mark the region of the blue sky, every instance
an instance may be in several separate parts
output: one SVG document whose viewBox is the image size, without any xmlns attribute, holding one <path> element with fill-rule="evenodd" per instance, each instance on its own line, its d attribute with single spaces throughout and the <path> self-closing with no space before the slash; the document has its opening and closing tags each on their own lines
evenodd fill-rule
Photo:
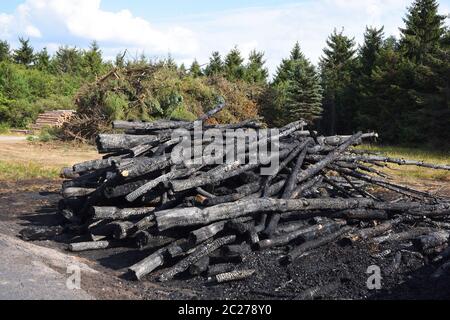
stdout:
<svg viewBox="0 0 450 320">
<path fill-rule="evenodd" d="M 131 58 L 143 52 L 150 57 L 157 58 L 165 57 L 170 53 L 177 61 L 189 64 L 196 58 L 202 63 L 206 63 L 211 52 L 218 49 L 224 56 L 233 46 L 238 46 L 246 56 L 253 48 L 265 52 L 268 67 L 273 72 L 281 59 L 287 56 L 295 42 L 299 41 L 305 54 L 312 62 L 317 63 L 323 49 L 327 37 L 335 28 L 339 29 L 344 28 L 344 33 L 354 38 L 357 43 L 361 42 L 365 25 L 384 26 L 386 35 L 399 36 L 398 28 L 403 26 L 402 17 L 413 0 L 249 0 L 245 1 L 231 0 L 222 1 L 204 0 L 172 0 L 156 1 L 134 0 L 0 0 L 0 39 L 7 39 L 13 47 L 17 45 L 18 36 L 29 37 L 36 49 L 47 47 L 52 53 L 61 45 L 71 45 L 84 48 L 94 39 L 99 42 L 106 57 L 112 59 L 116 53 L 127 48 Z M 450 0 L 439 0 L 440 10 L 444 15 L 450 13 Z"/>
</svg>

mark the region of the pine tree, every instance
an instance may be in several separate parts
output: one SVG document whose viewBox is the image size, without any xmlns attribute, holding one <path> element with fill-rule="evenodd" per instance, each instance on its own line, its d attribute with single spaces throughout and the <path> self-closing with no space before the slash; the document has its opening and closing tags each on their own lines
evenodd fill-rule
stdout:
<svg viewBox="0 0 450 320">
<path fill-rule="evenodd" d="M 10 59 L 10 47 L 8 42 L 6 41 L 1 41 L 0 39 L 0 62 L 7 61 Z"/>
<path fill-rule="evenodd" d="M 445 31 L 444 26 L 445 17 L 438 14 L 438 4 L 436 0 L 415 0 L 412 5 L 408 10 L 407 16 L 404 20 L 406 27 L 400 29 L 402 34 L 401 45 L 401 49 L 405 56 L 415 63 L 423 63 L 426 55 L 434 53 L 438 50 L 439 42 Z"/>
<path fill-rule="evenodd" d="M 353 116 L 352 111 L 347 104 L 349 96 L 347 89 L 352 80 L 352 74 L 355 67 L 355 61 L 354 56 L 355 52 L 354 45 L 355 47 L 354 39 L 351 39 L 344 35 L 342 31 L 338 33 L 336 29 L 327 40 L 327 46 L 324 50 L 324 54 L 320 60 L 320 64 L 322 84 L 324 91 L 324 115 L 322 123 L 322 129 L 329 134 L 344 133 L 351 133 L 353 130 L 351 125 Z"/>
<path fill-rule="evenodd" d="M 50 66 L 51 58 L 49 54 L 48 53 L 47 48 L 43 48 L 41 51 L 36 54 L 34 60 L 34 64 L 35 68 L 41 71 L 50 71 Z"/>
<path fill-rule="evenodd" d="M 21 64 L 25 66 L 29 66 L 32 64 L 34 57 L 34 49 L 30 46 L 29 39 L 25 39 L 21 37 L 19 37 L 20 47 L 16 50 L 14 50 L 13 58 L 16 63 Z"/>
<path fill-rule="evenodd" d="M 195 59 L 192 64 L 189 70 L 189 75 L 195 78 L 203 76 L 203 71 L 202 73 L 201 67 L 197 60 Z"/>
<path fill-rule="evenodd" d="M 228 54 L 225 59 L 224 69 L 226 78 L 231 81 L 242 80 L 244 77 L 245 73 L 245 69 L 243 65 L 244 60 L 241 55 L 241 53 L 237 47 L 234 47 Z"/>
<path fill-rule="evenodd" d="M 224 64 L 221 57 L 220 53 L 217 51 L 215 51 L 210 58 L 209 63 L 205 69 L 205 75 L 210 76 L 219 75 L 223 73 L 224 71 Z"/>
<path fill-rule="evenodd" d="M 264 67 L 265 63 L 264 58 L 264 53 L 253 50 L 249 56 L 249 62 L 246 67 L 245 70 L 244 80 L 249 83 L 266 84 L 269 73 L 267 68 Z"/>
<path fill-rule="evenodd" d="M 319 77 L 315 70 L 314 66 L 307 60 L 295 62 L 292 67 L 293 69 L 290 73 L 288 82 L 286 98 L 286 117 L 292 121 L 304 119 L 311 123 L 315 120 L 321 117 L 322 111 L 322 90 Z"/>
</svg>

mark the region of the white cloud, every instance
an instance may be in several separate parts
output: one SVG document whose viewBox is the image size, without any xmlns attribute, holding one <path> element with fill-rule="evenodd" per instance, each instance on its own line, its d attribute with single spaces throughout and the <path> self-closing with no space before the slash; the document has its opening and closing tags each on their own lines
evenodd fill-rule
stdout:
<svg viewBox="0 0 450 320">
<path fill-rule="evenodd" d="M 307 0 L 291 5 L 282 5 L 271 7 L 258 7 L 213 14 L 207 17 L 194 18 L 186 22 L 186 25 L 197 33 L 202 45 L 201 50 L 198 55 L 199 61 L 206 62 L 211 50 L 218 50 L 225 53 L 236 44 L 242 48 L 249 43 L 255 43 L 257 49 L 266 52 L 267 63 L 271 71 L 274 71 L 282 58 L 286 57 L 296 41 L 299 41 L 304 52 L 312 62 L 317 63 L 324 47 L 327 38 L 334 28 L 340 29 L 344 27 L 344 34 L 354 38 L 357 43 L 361 43 L 366 26 L 385 26 L 385 34 L 399 36 L 399 29 L 403 24 L 402 19 L 411 0 L 319 0 L 315 1 Z"/>
<path fill-rule="evenodd" d="M 26 0 L 10 15 L 0 13 L 0 37 L 14 40 L 19 35 L 26 35 L 33 38 L 33 43 L 48 46 L 50 51 L 60 44 L 86 46 L 88 42 L 95 39 L 100 42 L 106 57 L 114 57 L 117 52 L 128 48 L 129 58 L 144 52 L 151 57 L 163 57 L 170 53 L 177 61 L 189 64 L 196 58 L 202 64 L 207 63 L 211 52 L 217 50 L 224 55 L 237 44 L 245 56 L 253 49 L 265 51 L 267 64 L 273 73 L 282 58 L 286 57 L 295 42 L 299 41 L 305 54 L 312 62 L 317 63 L 320 57 L 327 38 L 334 28 L 345 29 L 344 33 L 355 38 L 356 43 L 362 43 L 365 26 L 385 26 L 385 34 L 398 36 L 407 8 L 412 0 L 302 0 L 295 4 L 248 8 L 219 12 L 204 13 L 193 16 L 178 17 L 175 21 L 165 20 L 164 24 L 154 24 L 126 9 L 116 12 L 101 9 L 101 0 Z M 448 1 L 442 1 L 441 12 L 448 12 Z"/>
<path fill-rule="evenodd" d="M 45 38 L 51 41 L 59 41 L 64 42 L 68 41 L 97 40 L 107 45 L 118 45 L 126 47 L 138 47 L 145 51 L 157 53 L 165 53 L 169 52 L 193 54 L 197 51 L 198 45 L 193 33 L 188 29 L 176 25 L 163 29 L 154 27 L 146 20 L 135 16 L 128 10 L 113 12 L 105 11 L 100 8 L 101 0 L 26 0 L 23 4 L 19 5 L 13 15 L 0 15 L 0 32 L 7 35 L 11 38 L 23 34 L 32 38 Z"/>
</svg>

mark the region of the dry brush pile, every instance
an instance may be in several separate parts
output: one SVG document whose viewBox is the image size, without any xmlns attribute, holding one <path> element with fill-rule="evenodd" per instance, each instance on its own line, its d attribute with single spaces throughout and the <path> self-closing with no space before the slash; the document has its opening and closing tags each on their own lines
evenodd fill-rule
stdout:
<svg viewBox="0 0 450 320">
<path fill-rule="evenodd" d="M 114 122 L 115 128 L 125 130 L 124 134 L 104 134 L 97 137 L 98 151 L 105 155 L 102 159 L 78 164 L 64 170 L 63 198 L 59 205 L 61 214 L 68 222 L 61 231 L 76 234 L 69 247 L 71 251 L 95 250 L 116 247 L 127 247 L 150 251 L 148 257 L 129 268 L 130 273 L 138 280 L 153 272 L 157 272 L 159 280 L 166 281 L 187 272 L 193 275 L 208 275 L 213 282 L 225 282 L 249 277 L 256 271 L 239 268 L 239 264 L 248 251 L 280 247 L 286 248 L 286 254 L 280 257 L 280 263 L 289 264 L 315 249 L 339 240 L 383 242 L 413 240 L 417 249 L 434 255 L 449 256 L 448 242 L 449 232 L 445 230 L 450 213 L 450 202 L 435 195 L 395 183 L 379 169 L 390 163 L 419 166 L 441 170 L 450 170 L 450 166 L 436 165 L 401 159 L 388 158 L 352 148 L 364 140 L 376 137 L 374 133 L 345 136 L 323 137 L 305 129 L 305 122 L 298 121 L 279 129 L 278 134 L 266 136 L 267 142 L 278 140 L 280 161 L 277 169 L 268 176 L 260 175 L 263 162 L 248 163 L 244 160 L 216 165 L 208 165 L 207 159 L 195 164 L 175 164 L 171 155 L 180 140 L 173 139 L 172 132 L 181 127 L 194 134 L 194 122 L 161 120 L 153 122 Z M 203 129 L 214 128 L 227 135 L 227 129 L 262 130 L 262 125 L 256 121 L 245 121 L 234 125 L 205 125 Z M 222 110 L 225 106 L 221 105 L 197 120 L 204 122 Z M 391 232 L 399 223 L 411 226 L 407 231 L 400 233 Z M 245 145 L 246 161 L 255 142 L 248 139 Z M 201 145 L 204 149 L 213 142 L 204 138 Z M 415 227 L 417 222 L 428 223 L 429 227 Z M 28 230 L 27 238 L 37 237 Z M 42 231 L 36 235 L 43 237 Z"/>
<path fill-rule="evenodd" d="M 63 127 L 61 138 L 65 140 L 77 140 L 85 142 L 92 142 L 99 133 L 111 132 L 111 125 L 114 120 L 136 120 L 153 121 L 159 119 L 171 119 L 192 121 L 207 111 L 203 107 L 216 104 L 222 97 L 226 99 L 228 108 L 212 119 L 213 123 L 236 123 L 245 119 L 258 117 L 258 101 L 262 88 L 256 85 L 248 84 L 242 81 L 231 82 L 220 76 L 204 77 L 197 78 L 184 74 L 173 68 L 168 67 L 163 64 L 153 64 L 151 65 L 138 65 L 122 68 L 114 68 L 94 82 L 86 85 L 80 89 L 75 98 L 75 103 L 77 107 L 77 115 Z"/>
</svg>

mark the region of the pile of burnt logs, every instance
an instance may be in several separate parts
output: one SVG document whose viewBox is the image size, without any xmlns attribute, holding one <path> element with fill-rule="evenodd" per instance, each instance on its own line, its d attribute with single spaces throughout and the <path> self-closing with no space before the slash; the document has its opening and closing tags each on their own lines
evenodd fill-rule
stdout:
<svg viewBox="0 0 450 320">
<path fill-rule="evenodd" d="M 62 175 L 67 179 L 63 184 L 60 213 L 66 220 L 65 231 L 76 234 L 68 249 L 75 252 L 120 247 L 138 248 L 148 253 L 148 257 L 128 269 L 137 280 L 156 271 L 160 281 L 167 281 L 183 273 L 208 276 L 209 280 L 218 283 L 251 277 L 256 271 L 238 267 L 250 251 L 263 250 L 276 247 L 286 248 L 286 253 L 279 258 L 281 263 L 290 263 L 319 247 L 341 240 L 385 242 L 414 239 L 414 245 L 424 251 L 448 255 L 448 234 L 443 226 L 450 213 L 450 202 L 429 193 L 396 183 L 381 169 L 390 164 L 411 165 L 442 170 L 450 170 L 448 166 L 385 157 L 355 148 L 365 140 L 376 138 L 376 134 L 358 133 L 352 136 L 319 137 L 315 132 L 306 130 L 306 123 L 298 121 L 279 129 L 277 134 L 264 136 L 267 144 L 276 143 L 279 148 L 279 165 L 268 175 L 262 175 L 261 170 L 268 165 L 259 159 L 248 164 L 251 147 L 256 143 L 249 138 L 242 149 L 245 156 L 231 163 L 211 164 L 204 161 L 175 163 L 172 154 L 181 140 L 172 138 L 174 130 L 184 129 L 196 139 L 201 139 L 200 149 L 205 149 L 214 142 L 193 132 L 200 122 L 204 130 L 214 128 L 226 137 L 234 129 L 261 131 L 266 129 L 257 121 L 247 121 L 232 125 L 208 125 L 205 121 L 224 108 L 222 104 L 195 122 L 161 120 L 149 123 L 116 121 L 113 127 L 123 133 L 100 135 L 97 140 L 99 153 L 106 154 L 101 160 L 85 162 L 63 170 Z M 394 232 L 398 225 L 412 226 L 408 231 Z M 417 221 L 428 222 L 428 227 L 416 227 Z"/>
</svg>

